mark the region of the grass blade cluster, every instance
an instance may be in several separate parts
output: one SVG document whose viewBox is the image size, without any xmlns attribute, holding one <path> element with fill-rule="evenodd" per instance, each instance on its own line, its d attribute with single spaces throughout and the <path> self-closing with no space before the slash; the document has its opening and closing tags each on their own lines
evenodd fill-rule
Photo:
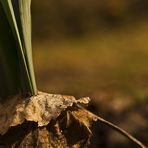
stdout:
<svg viewBox="0 0 148 148">
<path fill-rule="evenodd" d="M 0 97 L 5 97 L 9 95 L 12 95 L 20 93 L 28 93 L 31 95 L 35 95 L 37 92 L 34 73 L 32 58 L 31 32 L 31 15 L 30 10 L 31 0 L 1 0 L 0 3 L 0 67 L 2 67 L 2 70 L 0 75 L 2 79 L 2 83 L 0 85 Z"/>
</svg>

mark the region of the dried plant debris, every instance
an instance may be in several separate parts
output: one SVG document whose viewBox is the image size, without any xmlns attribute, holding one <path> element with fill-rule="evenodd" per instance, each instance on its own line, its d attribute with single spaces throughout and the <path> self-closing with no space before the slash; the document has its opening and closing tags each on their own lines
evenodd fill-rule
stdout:
<svg viewBox="0 0 148 148">
<path fill-rule="evenodd" d="M 93 121 L 99 121 L 103 123 L 116 130 L 134 142 L 141 147 L 146 148 L 143 144 L 126 132 L 113 124 L 99 117 L 84 109 L 82 105 L 88 104 L 90 100 L 89 98 L 83 98 L 78 100 L 71 96 L 56 95 L 39 92 L 37 96 L 34 96 L 29 98 L 23 99 L 17 96 L 9 100 L 3 104 L 0 104 L 0 148 L 10 147 L 31 148 L 37 147 L 42 148 L 69 148 L 67 147 L 77 148 L 84 147 L 82 148 L 88 147 L 92 134 L 91 129 Z"/>
<path fill-rule="evenodd" d="M 28 122 L 26 121 L 20 125 L 13 127 L 10 128 L 7 133 L 2 136 L 0 136 L 0 146 L 5 148 L 6 147 L 11 147 L 28 148 L 33 147 L 33 148 L 37 147 L 42 148 L 64 148 L 75 147 L 73 148 L 82 147 L 88 147 L 90 141 L 91 135 L 90 131 L 82 124 L 78 123 L 80 122 L 74 118 L 73 115 L 67 116 L 67 111 L 64 111 L 56 120 L 52 120 L 47 126 L 42 127 L 38 127 L 37 123 L 33 122 Z M 67 120 L 68 120 L 72 121 L 67 125 Z"/>
<path fill-rule="evenodd" d="M 5 134 L 11 126 L 16 126 L 23 123 L 25 120 L 37 122 L 39 127 L 44 126 L 46 126 L 51 120 L 52 119 L 56 119 L 61 113 L 63 111 L 68 107 L 72 106 L 74 103 L 79 104 L 86 104 L 89 102 L 89 98 L 84 98 L 77 100 L 72 96 L 55 95 L 41 92 L 39 92 L 37 96 L 35 96 L 28 98 L 23 99 L 18 96 L 13 97 L 12 99 L 8 99 L 8 101 L 3 104 L 0 104 L 0 134 Z"/>
<path fill-rule="evenodd" d="M 91 118 L 90 122 L 89 124 L 89 117 L 87 120 L 87 114 L 82 115 L 81 109 L 79 109 L 79 105 L 88 104 L 90 99 L 88 98 L 84 98 L 77 100 L 74 97 L 70 96 L 55 95 L 39 92 L 38 95 L 30 98 L 22 99 L 18 97 L 15 97 L 0 106 L 0 135 L 1 133 L 0 140 L 0 147 L 41 147 L 45 148 L 52 147 L 59 148 L 87 146 L 92 133 L 90 129 L 92 120 Z M 82 118 L 79 121 L 78 118 Z"/>
</svg>

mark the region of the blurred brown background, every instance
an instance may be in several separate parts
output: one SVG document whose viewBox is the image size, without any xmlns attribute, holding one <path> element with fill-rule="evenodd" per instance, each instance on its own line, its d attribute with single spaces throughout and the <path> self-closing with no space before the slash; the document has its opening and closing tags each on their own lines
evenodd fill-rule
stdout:
<svg viewBox="0 0 148 148">
<path fill-rule="evenodd" d="M 33 31 L 33 47 L 34 61 L 37 81 L 39 89 L 51 93 L 74 95 L 78 97 L 88 96 L 92 98 L 92 102 L 88 108 L 95 113 L 101 115 L 107 119 L 119 125 L 123 128 L 127 130 L 138 138 L 143 142 L 148 145 L 148 72 L 148 1 L 146 0 L 91 0 L 47 0 L 41 1 L 37 0 L 33 0 L 32 5 Z M 95 131 L 91 147 L 127 147 L 136 146 L 115 132 L 101 125 L 99 126 L 94 125 Z"/>
</svg>

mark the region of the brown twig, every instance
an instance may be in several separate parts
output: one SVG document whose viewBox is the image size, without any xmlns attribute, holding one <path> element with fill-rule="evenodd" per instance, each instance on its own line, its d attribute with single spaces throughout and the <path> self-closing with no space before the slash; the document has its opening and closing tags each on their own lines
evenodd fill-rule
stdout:
<svg viewBox="0 0 148 148">
<path fill-rule="evenodd" d="M 124 136 L 136 144 L 142 148 L 147 148 L 147 146 L 146 146 L 141 142 L 134 137 L 130 134 L 121 128 L 114 124 L 102 118 L 101 117 L 94 114 L 88 111 L 88 113 L 93 115 L 93 117 L 94 115 L 96 119 L 106 125 L 112 128 L 123 135 Z"/>
</svg>

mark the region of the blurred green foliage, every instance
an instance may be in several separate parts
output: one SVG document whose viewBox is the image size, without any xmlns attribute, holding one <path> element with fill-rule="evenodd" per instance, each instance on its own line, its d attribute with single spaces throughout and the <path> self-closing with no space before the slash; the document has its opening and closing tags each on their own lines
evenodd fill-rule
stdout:
<svg viewBox="0 0 148 148">
<path fill-rule="evenodd" d="M 78 95 L 87 95 L 97 98 L 98 92 L 103 90 L 116 93 L 121 92 L 125 94 L 131 95 L 135 98 L 146 98 L 148 91 L 148 70 L 147 66 L 148 60 L 148 54 L 147 50 L 148 46 L 147 40 L 148 36 L 148 23 L 147 19 L 148 9 L 148 2 L 145 0 L 128 1 L 122 0 L 74 0 L 76 1 L 68 0 L 60 0 L 56 1 L 52 0 L 45 0 L 41 4 L 39 0 L 33 0 L 32 6 L 33 22 L 33 29 L 35 65 L 37 78 L 39 84 L 39 88 L 51 92 Z"/>
<path fill-rule="evenodd" d="M 98 92 L 103 91 L 109 92 L 126 94 L 138 99 L 142 99 L 148 95 L 148 70 L 147 66 L 148 60 L 148 44 L 147 40 L 148 36 L 148 22 L 141 23 L 137 24 L 133 27 L 126 27 L 121 30 L 115 31 L 110 30 L 106 31 L 96 32 L 96 34 L 90 34 L 82 38 L 64 39 L 60 41 L 55 39 L 52 40 L 47 38 L 41 41 L 36 39 L 34 42 L 34 56 L 37 81 L 39 85 L 39 88 L 53 93 L 60 93 L 78 95 L 88 95 L 93 97 L 91 98 L 98 98 Z"/>
</svg>

